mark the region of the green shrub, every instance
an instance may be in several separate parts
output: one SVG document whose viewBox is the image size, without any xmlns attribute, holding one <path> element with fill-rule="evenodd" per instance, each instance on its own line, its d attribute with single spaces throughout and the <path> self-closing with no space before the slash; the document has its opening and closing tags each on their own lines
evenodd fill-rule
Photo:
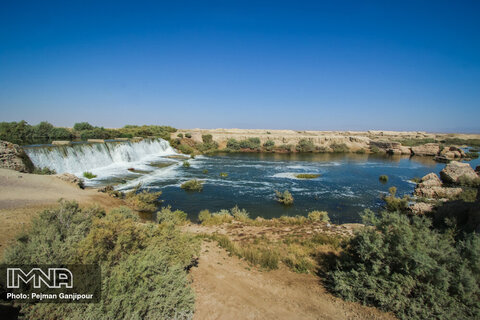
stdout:
<svg viewBox="0 0 480 320">
<path fill-rule="evenodd" d="M 178 138 L 182 139 L 184 137 L 183 133 L 178 133 L 177 136 Z"/>
<path fill-rule="evenodd" d="M 370 149 L 371 152 L 375 154 L 379 153 L 382 151 L 376 146 L 371 146 Z"/>
<path fill-rule="evenodd" d="M 356 149 L 355 153 L 360 154 L 365 154 L 366 153 L 365 149 L 362 148 L 357 150 Z"/>
<path fill-rule="evenodd" d="M 384 196 L 383 199 L 386 203 L 385 207 L 387 211 L 392 212 L 404 212 L 408 211 L 408 204 L 410 200 L 410 198 L 406 195 L 402 198 L 400 198 L 396 197 L 397 188 L 393 186 L 389 188 L 389 194 L 388 196 Z"/>
<path fill-rule="evenodd" d="M 183 161 L 182 167 L 183 166 L 185 168 L 189 168 L 191 166 L 189 162 L 187 161 Z"/>
<path fill-rule="evenodd" d="M 186 133 L 185 136 L 187 138 L 192 138 L 192 137 L 191 133 Z"/>
<path fill-rule="evenodd" d="M 213 136 L 210 134 L 205 134 L 207 135 L 202 135 L 202 139 L 203 143 L 210 144 L 213 142 Z"/>
<path fill-rule="evenodd" d="M 209 210 L 205 209 L 206 210 L 202 210 L 199 212 L 198 219 L 201 223 L 206 221 L 210 219 L 211 218 L 211 214 Z"/>
<path fill-rule="evenodd" d="M 220 177 L 224 178 L 229 176 L 228 175 L 228 174 L 224 172 L 221 172 L 220 175 Z"/>
<path fill-rule="evenodd" d="M 328 217 L 328 212 L 324 211 L 311 211 L 313 212 L 308 213 L 308 219 L 312 221 L 330 222 L 329 215 Z"/>
<path fill-rule="evenodd" d="M 274 149 L 275 143 L 273 140 L 267 140 L 263 145 L 264 148 L 268 151 L 270 151 Z"/>
<path fill-rule="evenodd" d="M 457 181 L 459 185 L 469 187 L 480 187 L 480 177 L 472 178 L 463 175 L 459 177 Z"/>
<path fill-rule="evenodd" d="M 256 150 L 260 148 L 260 143 L 261 143 L 259 138 L 248 138 L 248 139 L 240 141 L 239 144 L 240 149 L 247 149 Z"/>
<path fill-rule="evenodd" d="M 301 139 L 298 143 L 296 147 L 296 150 L 299 152 L 311 152 L 315 151 L 315 146 L 312 140 L 306 139 Z"/>
<path fill-rule="evenodd" d="M 187 221 L 187 215 L 184 211 L 178 210 L 172 211 L 171 206 L 166 206 L 168 207 L 164 207 L 158 212 L 157 213 L 157 222 L 160 223 L 170 223 L 176 225 L 184 225 Z"/>
<path fill-rule="evenodd" d="M 277 201 L 285 205 L 292 205 L 294 201 L 294 199 L 290 192 L 287 190 L 286 189 L 283 193 L 276 190 L 275 191 Z"/>
<path fill-rule="evenodd" d="M 162 193 L 161 191 L 157 192 L 150 192 L 146 190 L 139 192 L 137 187 L 132 191 L 128 192 L 125 196 L 125 200 L 126 204 L 136 211 L 143 212 L 152 213 L 156 211 L 158 206 L 162 201 L 158 199 Z"/>
<path fill-rule="evenodd" d="M 346 144 L 344 143 L 334 143 L 330 145 L 330 148 L 334 151 L 332 152 L 339 153 L 346 153 L 350 151 L 350 150 Z"/>
<path fill-rule="evenodd" d="M 289 152 L 292 152 L 293 148 L 293 146 L 289 144 L 283 144 L 277 147 L 279 148 L 276 149 Z"/>
<path fill-rule="evenodd" d="M 235 219 L 239 221 L 243 221 L 244 222 L 249 220 L 249 213 L 244 209 L 240 209 L 237 205 L 230 210 L 231 214 L 234 218 Z"/>
<path fill-rule="evenodd" d="M 408 146 L 410 147 L 423 145 L 429 143 L 434 143 L 438 142 L 434 139 L 432 138 L 425 138 L 421 139 L 407 139 L 397 141 L 399 142 L 404 146 Z"/>
<path fill-rule="evenodd" d="M 201 181 L 196 179 L 192 179 L 185 182 L 181 185 L 181 188 L 187 191 L 202 191 L 203 189 L 203 185 Z"/>
<path fill-rule="evenodd" d="M 191 147 L 188 145 L 182 144 L 180 144 L 176 147 L 181 153 L 186 154 L 194 154 L 195 150 Z"/>
<path fill-rule="evenodd" d="M 227 148 L 233 150 L 239 150 L 241 148 L 240 145 L 240 143 L 235 139 L 231 138 L 227 140 Z"/>
<path fill-rule="evenodd" d="M 202 174 L 208 174 L 208 170 L 206 169 L 205 168 L 202 172 L 204 173 Z"/>
<path fill-rule="evenodd" d="M 56 174 L 56 171 L 47 167 L 41 168 L 35 167 L 32 173 L 34 174 L 45 175 L 52 175 Z"/>
<path fill-rule="evenodd" d="M 87 171 L 88 172 L 83 172 L 83 177 L 87 178 L 88 179 L 92 179 L 97 177 L 98 176 L 92 173 Z"/>
<path fill-rule="evenodd" d="M 479 157 L 479 153 L 478 152 L 474 152 L 470 151 L 471 152 L 467 152 L 466 155 L 467 158 L 476 159 Z"/>
<path fill-rule="evenodd" d="M 301 179 L 314 179 L 320 177 L 320 174 L 296 174 L 295 177 Z"/>
<path fill-rule="evenodd" d="M 95 128 L 90 124 L 87 122 L 81 122 L 79 123 L 75 123 L 73 127 L 74 130 L 77 131 L 91 130 Z"/>
<path fill-rule="evenodd" d="M 329 288 L 348 301 L 356 301 L 377 307 L 383 310 L 393 312 L 399 319 L 478 319 L 480 315 L 480 303 L 478 299 L 480 292 L 480 237 L 475 234 L 468 235 L 465 240 L 455 242 L 449 233 L 442 234 L 431 229 L 431 220 L 424 216 L 415 216 L 411 218 L 404 214 L 383 212 L 378 216 L 368 210 L 364 216 L 364 222 L 374 228 L 363 228 L 358 231 L 345 248 L 336 266 L 329 273 Z"/>
<path fill-rule="evenodd" d="M 379 177 L 379 181 L 384 184 L 388 182 L 389 179 L 387 175 L 382 175 Z"/>
</svg>

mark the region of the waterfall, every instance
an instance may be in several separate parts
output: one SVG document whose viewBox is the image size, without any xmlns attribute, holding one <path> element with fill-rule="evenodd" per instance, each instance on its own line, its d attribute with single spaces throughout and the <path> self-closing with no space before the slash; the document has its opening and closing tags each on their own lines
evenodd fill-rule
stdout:
<svg viewBox="0 0 480 320">
<path fill-rule="evenodd" d="M 79 175 L 86 171 L 91 171 L 95 172 L 107 167 L 126 167 L 155 160 L 163 156 L 176 154 L 174 150 L 167 141 L 160 139 L 145 139 L 138 142 L 125 141 L 98 143 L 79 143 L 66 146 L 48 146 L 26 147 L 25 151 L 28 155 L 36 167 L 42 168 L 47 167 L 54 170 L 58 173 L 62 173 L 67 172 Z"/>
</svg>

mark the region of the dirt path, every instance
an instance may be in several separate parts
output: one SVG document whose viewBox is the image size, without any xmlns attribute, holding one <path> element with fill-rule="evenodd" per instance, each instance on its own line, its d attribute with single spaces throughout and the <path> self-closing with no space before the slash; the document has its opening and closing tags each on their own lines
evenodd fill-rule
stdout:
<svg viewBox="0 0 480 320">
<path fill-rule="evenodd" d="M 365 307 L 355 303 L 348 303 L 326 292 L 316 276 L 296 273 L 290 271 L 285 267 L 272 271 L 261 271 L 254 267 L 250 267 L 245 261 L 230 256 L 214 242 L 203 242 L 198 266 L 192 269 L 193 287 L 196 294 L 196 308 L 194 319 L 202 320 L 217 319 L 227 320 L 258 319 L 396 319 L 392 316 L 381 312 L 373 308 Z"/>
<path fill-rule="evenodd" d="M 82 205 L 87 205 L 95 203 L 105 208 L 110 208 L 122 204 L 119 200 L 110 197 L 93 189 L 89 189 L 83 190 L 74 185 L 59 179 L 53 176 L 39 175 L 20 173 L 12 170 L 0 169 L 0 258 L 5 248 L 16 236 L 23 229 L 28 226 L 33 216 L 42 210 L 57 205 L 60 198 L 68 200 L 76 200 Z"/>
</svg>

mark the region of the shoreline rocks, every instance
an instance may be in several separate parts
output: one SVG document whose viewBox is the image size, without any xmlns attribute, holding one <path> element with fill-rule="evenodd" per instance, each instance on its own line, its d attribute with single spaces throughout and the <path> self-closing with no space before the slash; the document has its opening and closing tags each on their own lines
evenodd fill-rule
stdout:
<svg viewBox="0 0 480 320">
<path fill-rule="evenodd" d="M 0 141 L 0 167 L 2 168 L 15 170 L 21 172 L 29 173 L 33 172 L 34 166 L 28 155 L 24 152 L 23 148 L 18 145 L 5 141 Z"/>
<path fill-rule="evenodd" d="M 478 178 L 477 174 L 468 163 L 462 163 L 457 161 L 453 161 L 448 163 L 445 167 L 440 173 L 441 180 L 445 183 L 456 184 L 461 183 L 460 179 L 466 179 L 473 180 Z"/>
</svg>

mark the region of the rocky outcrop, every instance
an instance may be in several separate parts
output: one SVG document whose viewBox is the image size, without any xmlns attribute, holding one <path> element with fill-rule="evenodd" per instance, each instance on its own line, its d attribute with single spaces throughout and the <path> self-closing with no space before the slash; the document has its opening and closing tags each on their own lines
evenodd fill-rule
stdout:
<svg viewBox="0 0 480 320">
<path fill-rule="evenodd" d="M 4 141 L 0 141 L 0 167 L 28 173 L 33 171 L 34 167 L 33 163 L 28 156 L 21 147 L 15 144 L 8 142 Z"/>
<path fill-rule="evenodd" d="M 461 194 L 463 190 L 462 188 L 452 187 L 435 186 L 431 187 L 415 188 L 415 196 L 422 197 L 430 199 L 447 200 L 455 199 L 459 195 Z"/>
<path fill-rule="evenodd" d="M 441 150 L 439 156 L 443 156 L 448 159 L 451 160 L 463 158 L 467 157 L 466 156 L 465 152 L 461 149 L 454 146 L 450 146 L 452 147 L 447 147 Z"/>
<path fill-rule="evenodd" d="M 429 203 L 421 202 L 416 202 L 418 203 L 413 203 L 410 207 L 411 212 L 414 214 L 418 215 L 427 213 L 432 211 L 434 207 L 434 205 Z"/>
<path fill-rule="evenodd" d="M 375 147 L 386 153 L 394 155 L 410 155 L 412 150 L 408 147 L 402 146 L 401 143 L 397 142 L 383 141 L 371 141 L 370 143 L 370 147 Z"/>
<path fill-rule="evenodd" d="M 76 176 L 72 174 L 68 173 L 64 173 L 62 174 L 54 175 L 59 179 L 75 185 L 82 189 L 84 188 L 84 184 L 83 179 L 79 178 Z"/>
<path fill-rule="evenodd" d="M 438 176 L 434 173 L 429 173 L 422 178 L 417 186 L 417 188 L 421 188 L 438 187 L 442 186 L 442 183 Z"/>
<path fill-rule="evenodd" d="M 476 172 L 471 168 L 470 164 L 466 163 L 462 163 L 457 161 L 452 161 L 446 165 L 444 169 L 440 172 L 440 176 L 443 182 L 451 184 L 459 184 L 461 179 L 475 180 L 479 177 Z"/>
<path fill-rule="evenodd" d="M 412 152 L 414 155 L 425 156 L 436 156 L 440 151 L 440 147 L 438 144 L 434 143 L 428 143 L 423 145 L 417 146 L 411 148 Z"/>
</svg>

